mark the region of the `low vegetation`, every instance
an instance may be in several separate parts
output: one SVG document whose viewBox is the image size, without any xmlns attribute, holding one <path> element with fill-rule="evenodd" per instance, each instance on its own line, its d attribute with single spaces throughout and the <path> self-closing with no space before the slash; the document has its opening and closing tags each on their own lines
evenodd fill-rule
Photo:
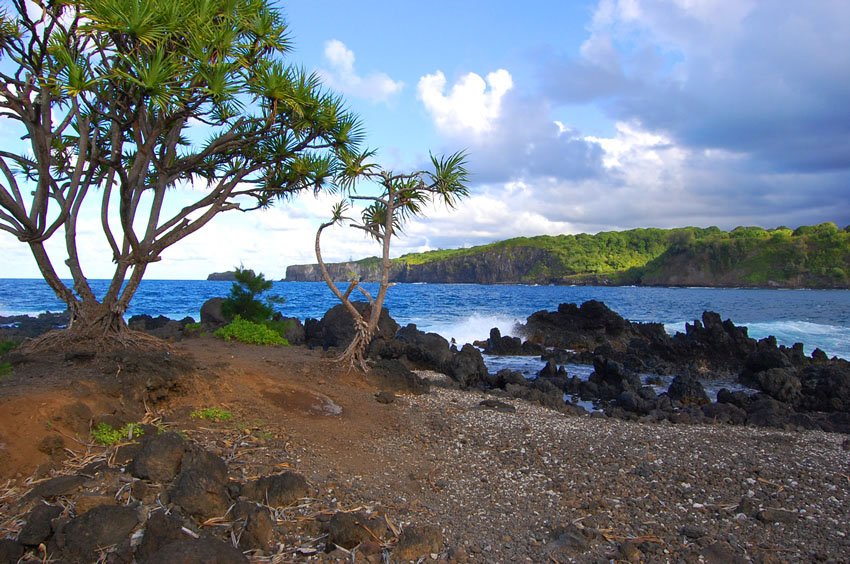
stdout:
<svg viewBox="0 0 850 564">
<path fill-rule="evenodd" d="M 143 430 L 140 424 L 136 423 L 129 423 L 122 427 L 117 429 L 106 423 L 100 423 L 92 429 L 91 434 L 94 441 L 105 446 L 111 446 L 122 441 L 132 439 L 143 435 Z"/>
<path fill-rule="evenodd" d="M 10 340 L 0 340 L 0 357 L 1 357 L 15 348 L 18 344 L 17 342 Z M 8 362 L 0 362 L 0 378 L 9 375 L 12 371 L 12 365 Z"/>
<path fill-rule="evenodd" d="M 190 414 L 190 418 L 210 421 L 223 422 L 233 420 L 233 414 L 228 410 L 216 407 L 209 407 L 207 408 L 197 409 Z"/>
<path fill-rule="evenodd" d="M 235 340 L 246 344 L 287 346 L 289 344 L 279 331 L 265 324 L 242 319 L 239 315 L 232 322 L 215 331 L 215 336 L 228 341 Z M 270 322 L 270 325 L 274 326 L 274 322 Z"/>
</svg>

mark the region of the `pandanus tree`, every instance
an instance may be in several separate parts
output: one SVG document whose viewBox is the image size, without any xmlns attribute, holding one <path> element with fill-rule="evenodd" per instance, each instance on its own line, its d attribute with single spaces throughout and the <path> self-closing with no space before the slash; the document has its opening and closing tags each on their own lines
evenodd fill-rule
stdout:
<svg viewBox="0 0 850 564">
<path fill-rule="evenodd" d="M 197 231 L 222 211 L 262 209 L 303 190 L 323 191 L 358 163 L 362 128 L 339 97 L 323 89 L 317 77 L 283 62 L 290 45 L 283 16 L 265 0 L 11 0 L 11 8 L 0 14 L 0 127 L 18 132 L 18 147 L 5 140 L 0 148 L 0 228 L 28 246 L 45 280 L 70 310 L 71 322 L 62 339 L 105 339 L 104 344 L 133 341 L 122 318 L 149 264 L 161 259 L 164 250 Z M 102 233 L 110 249 L 115 271 L 104 296 L 93 294 L 78 247 L 78 221 L 87 205 L 99 210 Z M 55 237 L 74 284 L 64 284 L 46 243 Z M 169 205 L 174 188 L 193 186 L 196 197 L 191 204 Z"/>
<path fill-rule="evenodd" d="M 366 355 L 367 349 L 376 332 L 390 282 L 391 259 L 390 255 L 392 239 L 402 232 L 405 222 L 414 217 L 423 215 L 427 205 L 435 203 L 454 208 L 468 193 L 467 183 L 466 156 L 462 151 L 446 157 L 431 156 L 431 169 L 402 173 L 385 170 L 374 164 L 367 164 L 364 159 L 370 157 L 371 153 L 364 154 L 362 158 L 348 166 L 349 174 L 337 182 L 342 188 L 350 188 L 356 179 L 374 182 L 379 187 L 375 195 L 351 195 L 334 206 L 330 220 L 320 225 L 315 236 L 315 252 L 322 277 L 335 296 L 340 300 L 352 317 L 355 328 L 354 338 L 341 355 L 339 360 L 367 372 Z M 322 257 L 321 236 L 326 228 L 346 222 L 352 228 L 363 232 L 381 245 L 381 265 L 379 285 L 375 296 L 366 290 L 357 278 L 350 280 L 347 289 L 340 289 L 331 275 Z M 361 310 L 354 305 L 352 295 L 356 289 L 368 299 L 368 307 Z M 359 219 L 346 216 L 357 201 L 365 204 Z"/>
</svg>

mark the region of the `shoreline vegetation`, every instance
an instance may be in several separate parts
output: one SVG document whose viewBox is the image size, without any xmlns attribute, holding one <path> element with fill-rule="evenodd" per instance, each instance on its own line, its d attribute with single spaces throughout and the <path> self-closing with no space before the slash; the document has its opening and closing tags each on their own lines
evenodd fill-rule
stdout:
<svg viewBox="0 0 850 564">
<path fill-rule="evenodd" d="M 850 289 L 850 225 L 842 229 L 830 222 L 794 229 L 784 228 L 739 227 L 725 232 L 716 227 L 661 229 L 651 228 L 594 234 L 521 237 L 463 249 L 440 250 L 404 255 L 392 260 L 391 282 L 506 284 L 728 287 Z M 344 281 L 356 278 L 366 282 L 378 280 L 380 261 L 377 257 L 327 265 L 335 280 Z M 321 277 L 317 264 L 287 266 L 284 281 L 320 281 Z M 225 279 L 218 273 L 207 279 Z"/>
</svg>

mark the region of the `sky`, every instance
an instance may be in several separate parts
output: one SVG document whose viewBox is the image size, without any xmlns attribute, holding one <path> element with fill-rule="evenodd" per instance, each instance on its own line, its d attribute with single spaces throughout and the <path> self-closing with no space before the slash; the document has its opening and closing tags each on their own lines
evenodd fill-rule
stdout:
<svg viewBox="0 0 850 564">
<path fill-rule="evenodd" d="M 298 0 L 279 4 L 289 25 L 294 47 L 287 61 L 319 73 L 328 87 L 340 93 L 366 126 L 367 142 L 385 168 L 400 172 L 423 168 L 429 155 L 468 151 L 471 195 L 456 210 L 434 207 L 393 242 L 393 255 L 483 244 L 511 237 L 655 227 L 756 225 L 768 228 L 834 221 L 842 228 L 850 224 L 850 4 L 844 0 L 628 0 L 511 2 L 499 0 L 409 2 L 365 0 Z M 313 244 L 317 224 L 327 219 L 335 198 L 304 196 L 265 212 L 226 212 L 202 230 L 167 250 L 148 270 L 149 278 L 204 278 L 208 273 L 245 265 L 278 280 L 290 264 L 314 263 Z M 323 236 L 324 257 L 331 262 L 378 255 L 377 244 L 341 226 Z M 84 266 L 90 277 L 109 277 L 112 271 L 93 210 L 79 230 Z M 0 231 L 3 277 L 39 277 L 35 264 L 22 244 Z M 176 189 L 168 205 L 177 208 L 199 193 Z"/>
</svg>

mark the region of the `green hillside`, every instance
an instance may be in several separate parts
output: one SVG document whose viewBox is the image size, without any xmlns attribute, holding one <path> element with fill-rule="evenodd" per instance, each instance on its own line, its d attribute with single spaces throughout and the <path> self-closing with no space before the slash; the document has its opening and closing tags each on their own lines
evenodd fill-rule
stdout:
<svg viewBox="0 0 850 564">
<path fill-rule="evenodd" d="M 650 228 L 594 234 L 522 237 L 470 248 L 434 251 L 405 255 L 393 260 L 391 279 L 402 282 L 583 284 L 612 284 L 845 288 L 850 287 L 850 227 L 841 230 L 833 222 L 793 229 L 783 228 L 740 227 L 727 232 L 714 227 L 663 229 Z M 370 258 L 343 265 L 346 272 L 357 272 L 365 279 L 373 279 L 379 268 L 379 260 Z M 287 268 L 287 279 L 311 279 L 303 265 Z"/>
</svg>

